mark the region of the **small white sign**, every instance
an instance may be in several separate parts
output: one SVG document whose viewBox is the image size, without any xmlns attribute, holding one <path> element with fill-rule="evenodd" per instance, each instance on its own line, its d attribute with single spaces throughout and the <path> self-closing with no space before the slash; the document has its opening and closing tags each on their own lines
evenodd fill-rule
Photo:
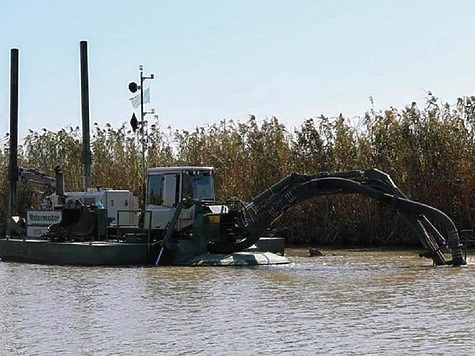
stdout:
<svg viewBox="0 0 475 356">
<path fill-rule="evenodd" d="M 62 217 L 61 211 L 55 210 L 31 210 L 27 212 L 27 225 L 48 226 L 52 224 L 59 223 Z"/>
</svg>

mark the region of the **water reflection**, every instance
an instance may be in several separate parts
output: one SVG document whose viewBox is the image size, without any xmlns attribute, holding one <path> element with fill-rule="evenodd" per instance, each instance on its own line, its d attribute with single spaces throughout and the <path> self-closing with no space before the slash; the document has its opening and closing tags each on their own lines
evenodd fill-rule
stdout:
<svg viewBox="0 0 475 356">
<path fill-rule="evenodd" d="M 328 256 L 308 258 L 303 250 L 290 250 L 292 264 L 284 266 L 251 268 L 202 268 L 179 267 L 149 268 L 92 268 L 60 267 L 6 263 L 0 263 L 0 354 L 11 355 L 55 354 L 76 355 L 125 355 L 155 352 L 170 354 L 248 354 L 258 352 L 265 354 L 328 354 L 355 353 L 359 354 L 450 353 L 459 352 L 466 355 L 475 349 L 475 329 L 472 325 L 475 315 L 475 280 L 473 274 L 473 263 L 459 268 L 431 266 L 429 260 L 420 260 L 415 251 L 341 250 L 325 251 Z"/>
</svg>

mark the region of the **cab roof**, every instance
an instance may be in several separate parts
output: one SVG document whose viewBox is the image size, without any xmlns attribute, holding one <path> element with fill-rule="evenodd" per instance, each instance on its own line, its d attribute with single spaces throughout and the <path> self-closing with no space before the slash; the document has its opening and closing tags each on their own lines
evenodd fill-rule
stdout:
<svg viewBox="0 0 475 356">
<path fill-rule="evenodd" d="M 160 167 L 148 168 L 148 173 L 172 173 L 176 172 L 177 173 L 187 171 L 214 171 L 214 167 L 198 166 L 173 166 L 171 167 Z"/>
</svg>

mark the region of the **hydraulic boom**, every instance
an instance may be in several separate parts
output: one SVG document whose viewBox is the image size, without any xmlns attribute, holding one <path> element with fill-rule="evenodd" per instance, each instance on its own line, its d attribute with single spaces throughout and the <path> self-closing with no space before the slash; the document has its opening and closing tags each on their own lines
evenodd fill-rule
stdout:
<svg viewBox="0 0 475 356">
<path fill-rule="evenodd" d="M 291 206 L 322 195 L 339 194 L 358 194 L 365 195 L 398 210 L 407 221 L 417 230 L 420 241 L 429 252 L 428 256 L 432 258 L 436 265 L 452 264 L 457 267 L 466 263 L 462 255 L 462 247 L 455 224 L 445 213 L 433 207 L 408 199 L 387 174 L 375 169 L 339 173 L 323 173 L 315 176 L 292 174 L 258 195 L 248 205 L 242 204 L 236 215 L 237 226 L 232 237 L 211 242 L 210 247 L 211 251 L 219 253 L 230 253 L 243 250 L 255 244 L 272 222 Z M 430 221 L 431 219 L 440 223 L 447 231 L 447 239 L 442 235 Z M 451 250 L 452 256 L 451 261 L 446 261 L 441 249 L 447 247 Z"/>
</svg>

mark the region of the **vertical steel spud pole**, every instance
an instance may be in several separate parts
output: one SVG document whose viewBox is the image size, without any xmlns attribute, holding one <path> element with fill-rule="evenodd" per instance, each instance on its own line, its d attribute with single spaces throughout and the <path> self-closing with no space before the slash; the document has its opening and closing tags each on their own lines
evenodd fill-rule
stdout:
<svg viewBox="0 0 475 356">
<path fill-rule="evenodd" d="M 10 144 L 9 167 L 10 194 L 9 205 L 8 219 L 18 214 L 18 191 L 17 187 L 18 177 L 18 159 L 17 155 L 18 149 L 18 105 L 19 75 L 19 50 L 14 47 L 11 51 L 11 73 L 10 80 L 11 78 L 10 89 Z"/>
<path fill-rule="evenodd" d="M 91 165 L 92 161 L 90 147 L 90 137 L 89 114 L 89 94 L 88 71 L 87 41 L 80 41 L 80 58 L 81 80 L 81 102 L 82 124 L 83 146 L 83 190 L 86 191 L 91 187 Z"/>
</svg>

